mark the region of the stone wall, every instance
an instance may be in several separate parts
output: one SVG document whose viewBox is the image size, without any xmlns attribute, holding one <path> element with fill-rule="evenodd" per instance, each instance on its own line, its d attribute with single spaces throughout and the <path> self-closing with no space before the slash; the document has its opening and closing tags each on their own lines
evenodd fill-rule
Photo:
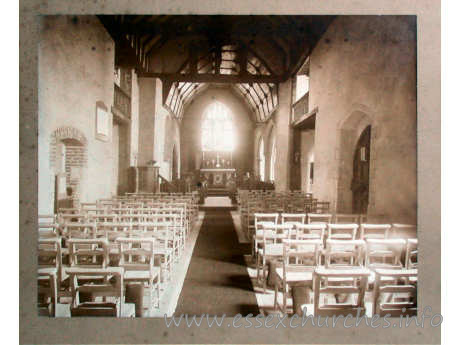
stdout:
<svg viewBox="0 0 460 345">
<path fill-rule="evenodd" d="M 114 78 L 114 42 L 95 16 L 42 16 L 39 50 L 39 83 L 38 87 L 39 121 L 38 145 L 39 149 L 39 204 L 38 209 L 40 214 L 53 212 L 55 166 L 53 161 L 57 144 L 61 139 L 72 138 L 79 140 L 85 146 L 87 162 L 82 172 L 82 182 L 80 192 L 80 201 L 93 201 L 97 198 L 109 197 L 116 182 L 113 175 L 112 145 L 111 140 L 103 141 L 95 139 L 96 109 L 96 102 L 102 102 L 109 110 L 113 102 Z M 78 139 L 71 133 L 80 133 Z M 57 134 L 65 131 L 65 135 Z"/>
<path fill-rule="evenodd" d="M 416 27 L 414 17 L 394 16 L 342 16 L 335 19 L 312 52 L 310 59 L 310 88 L 309 109 L 318 108 L 315 133 L 315 176 L 313 190 L 315 197 L 328 201 L 341 212 L 351 211 L 351 194 L 350 190 L 354 149 L 361 132 L 367 125 L 371 125 L 370 191 L 368 213 L 385 215 L 394 220 L 415 222 L 417 202 L 416 183 L 416 126 L 417 122 L 416 99 L 416 44 L 415 35 Z"/>
</svg>

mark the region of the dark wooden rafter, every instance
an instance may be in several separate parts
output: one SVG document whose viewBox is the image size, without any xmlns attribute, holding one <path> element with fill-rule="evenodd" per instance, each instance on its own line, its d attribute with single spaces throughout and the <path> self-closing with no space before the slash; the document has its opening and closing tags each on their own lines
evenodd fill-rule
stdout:
<svg viewBox="0 0 460 345">
<path fill-rule="evenodd" d="M 267 63 L 262 57 L 260 57 L 258 53 L 257 53 L 252 49 L 248 48 L 248 51 L 256 57 L 267 70 L 271 75 L 276 75 Z"/>
<path fill-rule="evenodd" d="M 220 69 L 222 61 L 221 62 L 222 57 L 221 48 L 220 46 L 216 46 L 215 48 L 214 55 L 214 72 L 216 75 L 220 74 Z"/>
<path fill-rule="evenodd" d="M 314 46 L 329 24 L 333 17 L 328 15 L 323 19 L 313 16 L 225 16 L 163 15 L 100 15 L 99 19 L 114 39 L 119 52 L 125 54 L 118 62 L 122 66 L 131 66 L 137 70 L 139 77 L 160 78 L 163 82 L 163 103 L 168 102 L 168 109 L 179 116 L 188 100 L 192 98 L 203 84 L 233 84 L 235 89 L 244 97 L 256 116 L 256 121 L 265 121 L 276 108 L 278 104 L 278 84 L 293 76 L 305 62 Z M 188 48 L 188 55 L 181 67 L 174 72 L 166 67 L 161 74 L 153 65 L 153 54 L 161 54 L 161 49 L 171 40 L 176 40 L 182 45 Z M 199 49 L 209 46 L 209 53 Z M 182 57 L 177 55 L 180 64 Z"/>
<path fill-rule="evenodd" d="M 163 80 L 168 80 L 181 82 L 204 83 L 252 83 L 278 83 L 283 81 L 282 77 L 278 76 L 268 75 L 252 75 L 250 74 L 246 76 L 226 74 L 201 74 L 199 73 L 195 75 L 178 73 L 162 73 L 146 72 L 142 72 L 138 75 L 141 77 L 148 78 L 159 78 Z"/>
<path fill-rule="evenodd" d="M 249 96 L 252 100 L 257 110 L 258 104 L 258 103 L 254 98 L 251 92 L 250 93 L 250 88 L 245 88 L 242 84 L 242 86 L 245 90 L 246 91 L 246 95 L 250 95 Z M 259 119 L 260 121 L 260 118 Z"/>
<path fill-rule="evenodd" d="M 273 98 L 273 93 L 277 91 L 276 90 L 273 86 L 272 88 L 269 84 L 270 92 L 269 92 L 271 100 L 272 108 L 275 108 L 274 97 Z"/>
<path fill-rule="evenodd" d="M 178 86 L 179 83 L 177 81 L 174 85 L 173 96 L 172 95 L 172 100 L 175 100 L 174 104 L 172 108 L 174 110 L 175 110 L 177 102 L 179 98 L 180 94 L 180 88 L 179 90 Z"/>
<path fill-rule="evenodd" d="M 147 42 L 145 44 L 145 48 L 144 46 L 145 51 L 145 55 L 147 56 L 149 55 L 154 44 L 155 44 L 160 40 L 162 36 L 160 35 L 151 35 Z"/>
<path fill-rule="evenodd" d="M 167 42 L 170 38 L 171 37 L 165 36 L 160 36 L 160 39 L 153 44 L 146 53 L 146 56 L 149 57 L 152 53 L 153 51 L 161 49 Z"/>
</svg>

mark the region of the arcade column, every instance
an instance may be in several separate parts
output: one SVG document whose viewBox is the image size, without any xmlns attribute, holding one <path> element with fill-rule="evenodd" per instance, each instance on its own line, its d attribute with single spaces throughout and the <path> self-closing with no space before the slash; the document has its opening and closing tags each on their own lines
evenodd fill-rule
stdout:
<svg viewBox="0 0 460 345">
<path fill-rule="evenodd" d="M 275 117 L 276 127 L 276 150 L 275 173 L 275 187 L 276 191 L 285 191 L 290 189 L 290 171 L 292 162 L 291 158 L 293 141 L 293 131 L 290 126 L 292 105 L 292 82 L 290 78 L 288 81 L 279 84 L 278 94 L 279 100 L 278 110 Z"/>
</svg>

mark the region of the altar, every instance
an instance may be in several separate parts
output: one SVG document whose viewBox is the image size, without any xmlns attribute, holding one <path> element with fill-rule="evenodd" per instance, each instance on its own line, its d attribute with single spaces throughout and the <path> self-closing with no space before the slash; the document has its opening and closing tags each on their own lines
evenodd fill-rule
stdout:
<svg viewBox="0 0 460 345">
<path fill-rule="evenodd" d="M 236 170 L 233 168 L 200 168 L 201 175 L 203 175 L 204 179 L 207 183 L 208 188 L 212 187 L 221 188 L 225 188 L 230 180 L 235 181 L 235 174 Z"/>
<path fill-rule="evenodd" d="M 200 174 L 202 179 L 207 182 L 207 188 L 223 188 L 227 187 L 228 182 L 231 181 L 236 182 L 236 170 L 233 166 L 232 157 L 232 152 L 216 151 L 207 151 L 202 153 L 202 162 L 200 170 Z"/>
</svg>

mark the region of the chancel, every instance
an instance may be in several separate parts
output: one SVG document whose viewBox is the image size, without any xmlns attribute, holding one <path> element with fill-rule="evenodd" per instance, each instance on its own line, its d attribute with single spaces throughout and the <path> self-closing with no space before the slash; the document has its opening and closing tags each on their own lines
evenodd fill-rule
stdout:
<svg viewBox="0 0 460 345">
<path fill-rule="evenodd" d="M 416 16 L 200 15 L 101 15 L 97 16 L 42 16 L 39 51 L 39 118 L 38 277 L 38 314 L 54 317 L 106 316 L 119 317 L 158 317 L 177 315 L 295 314 L 330 315 L 415 315 L 417 311 L 417 168 Z"/>
</svg>

